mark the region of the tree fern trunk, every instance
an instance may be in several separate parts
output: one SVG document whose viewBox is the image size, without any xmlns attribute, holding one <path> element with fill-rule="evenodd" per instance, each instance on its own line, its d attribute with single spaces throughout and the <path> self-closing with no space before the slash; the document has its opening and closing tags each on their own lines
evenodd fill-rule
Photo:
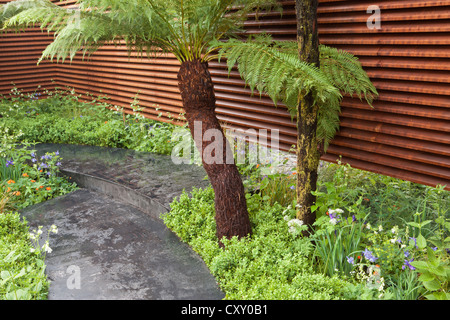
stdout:
<svg viewBox="0 0 450 320">
<path fill-rule="evenodd" d="M 217 235 L 220 240 L 223 236 L 230 238 L 234 236 L 243 237 L 251 233 L 251 227 L 248 214 L 244 189 L 241 177 L 232 157 L 227 159 L 227 151 L 231 152 L 230 147 L 215 113 L 215 96 L 211 77 L 207 64 L 197 60 L 183 62 L 178 73 L 178 83 L 188 124 L 197 148 L 202 156 L 202 162 L 211 184 L 215 192 L 215 203 Z M 205 150 L 211 142 L 201 138 L 209 130 L 214 133 L 220 132 L 222 150 L 213 150 L 212 155 L 216 161 L 210 162 L 211 158 L 204 154 Z"/>
<path fill-rule="evenodd" d="M 316 218 L 315 213 L 311 212 L 311 206 L 315 201 L 315 196 L 312 195 L 311 191 L 315 191 L 317 183 L 317 170 L 320 157 L 319 146 L 316 137 L 318 110 L 318 105 L 313 103 L 313 96 L 310 94 L 300 96 L 300 103 L 297 109 L 297 202 L 298 206 L 297 212 L 297 217 L 305 222 L 305 224 L 312 225 Z M 297 30 L 297 35 L 299 54 L 299 58 L 303 61 L 314 64 L 319 68 L 319 57 L 317 21 L 317 12 L 318 0 L 296 0 Z"/>
</svg>

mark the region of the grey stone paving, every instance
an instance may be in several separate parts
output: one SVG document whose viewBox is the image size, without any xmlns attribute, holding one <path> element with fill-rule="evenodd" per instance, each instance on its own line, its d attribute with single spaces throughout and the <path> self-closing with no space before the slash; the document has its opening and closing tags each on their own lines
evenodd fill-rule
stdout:
<svg viewBox="0 0 450 320">
<path fill-rule="evenodd" d="M 138 153 L 127 150 L 63 145 L 42 145 L 38 147 L 39 156 L 46 151 L 58 151 L 63 158 L 61 169 L 84 187 L 72 193 L 28 208 L 22 212 L 32 227 L 57 225 L 59 233 L 50 235 L 50 246 L 53 251 L 47 255 L 47 273 L 51 282 L 48 299 L 59 300 L 67 299 L 112 300 L 126 299 L 131 300 L 143 299 L 160 300 L 221 299 L 225 296 L 219 289 L 213 277 L 200 257 L 167 228 L 159 218 L 159 214 L 168 210 L 170 202 L 185 189 L 189 190 L 193 187 L 204 187 L 209 183 L 204 180 L 205 174 L 201 167 L 184 165 L 175 167 L 168 157 L 145 153 Z"/>
</svg>

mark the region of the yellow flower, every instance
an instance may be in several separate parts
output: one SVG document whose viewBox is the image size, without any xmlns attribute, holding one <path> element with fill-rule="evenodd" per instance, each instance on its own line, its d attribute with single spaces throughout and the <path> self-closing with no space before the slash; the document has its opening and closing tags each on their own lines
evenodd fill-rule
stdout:
<svg viewBox="0 0 450 320">
<path fill-rule="evenodd" d="M 8 180 L 7 183 L 9 184 L 13 183 L 14 185 L 15 181 L 13 180 Z"/>
</svg>

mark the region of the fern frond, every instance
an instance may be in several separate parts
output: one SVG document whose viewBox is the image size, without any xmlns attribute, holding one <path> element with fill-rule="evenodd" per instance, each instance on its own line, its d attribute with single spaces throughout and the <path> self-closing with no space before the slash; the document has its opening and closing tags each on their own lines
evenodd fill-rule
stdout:
<svg viewBox="0 0 450 320">
<path fill-rule="evenodd" d="M 323 72 L 336 87 L 343 92 L 352 95 L 357 95 L 362 101 L 363 97 L 370 106 L 374 99 L 378 94 L 377 90 L 370 80 L 367 74 L 363 69 L 357 57 L 348 52 L 323 45 L 319 45 L 320 55 L 320 67 Z"/>
<path fill-rule="evenodd" d="M 207 46 L 211 40 L 228 36 L 242 27 L 250 12 L 279 6 L 276 0 L 78 0 L 76 4 L 78 9 L 74 10 L 62 8 L 48 0 L 16 0 L 0 7 L 0 21 L 5 29 L 18 29 L 37 24 L 46 29 L 54 32 L 56 36 L 55 41 L 45 51 L 44 57 L 60 59 L 64 60 L 68 55 L 71 59 L 76 52 L 81 50 L 84 54 L 94 52 L 102 45 L 111 41 L 125 40 L 129 51 L 146 52 L 150 57 L 154 56 L 156 46 L 164 52 L 171 52 L 182 62 L 187 60 L 200 59 L 206 62 L 212 52 L 207 51 Z M 77 27 L 71 25 L 75 13 L 77 17 Z"/>
<path fill-rule="evenodd" d="M 253 89 L 257 87 L 261 89 L 272 98 L 273 102 L 283 101 L 293 113 L 297 109 L 298 98 L 294 104 L 286 97 L 296 96 L 313 92 L 317 101 L 323 102 L 328 100 L 331 96 L 340 97 L 340 93 L 329 81 L 318 68 L 309 64 L 302 62 L 295 56 L 283 52 L 267 45 L 265 41 L 260 41 L 242 42 L 238 40 L 232 39 L 224 43 L 216 43 L 221 49 L 220 56 L 226 56 L 229 70 L 236 64 L 241 75 L 245 82 Z"/>
<path fill-rule="evenodd" d="M 299 106 L 300 96 L 311 93 L 319 107 L 318 116 L 317 139 L 324 143 L 325 150 L 339 129 L 340 104 L 342 97 L 341 92 L 359 96 L 371 104 L 378 92 L 361 66 L 356 57 L 347 52 L 324 46 L 320 46 L 320 68 L 300 61 L 298 57 L 298 44 L 293 41 L 273 41 L 269 35 L 262 35 L 245 42 L 232 39 L 225 43 L 213 41 L 212 46 L 220 49 L 218 56 L 219 60 L 226 56 L 229 72 L 236 63 L 244 82 L 253 90 L 257 89 L 261 93 L 266 93 L 276 105 L 281 100 L 287 107 L 293 117 Z"/>
</svg>

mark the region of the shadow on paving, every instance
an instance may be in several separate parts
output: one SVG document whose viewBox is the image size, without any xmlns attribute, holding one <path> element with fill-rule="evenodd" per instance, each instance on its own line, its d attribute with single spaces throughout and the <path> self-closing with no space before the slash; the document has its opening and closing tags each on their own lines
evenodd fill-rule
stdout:
<svg viewBox="0 0 450 320">
<path fill-rule="evenodd" d="M 50 246 L 53 250 L 46 258 L 48 276 L 51 281 L 48 299 L 88 299 L 92 300 L 105 299 L 111 300 L 124 299 L 161 299 L 165 300 L 188 299 L 223 299 L 224 295 L 219 289 L 215 280 L 200 257 L 167 228 L 159 218 L 159 214 L 167 211 L 171 201 L 185 189 L 189 191 L 194 187 L 205 187 L 209 183 L 203 179 L 206 175 L 201 167 L 185 165 L 174 165 L 169 156 L 164 156 L 127 150 L 94 147 L 44 144 L 36 146 L 39 155 L 58 150 L 63 159 L 61 171 L 77 182 L 83 188 L 69 194 L 28 208 L 22 211 L 32 228 L 44 225 L 44 230 L 54 224 L 58 227 L 59 233 L 50 235 Z"/>
</svg>

